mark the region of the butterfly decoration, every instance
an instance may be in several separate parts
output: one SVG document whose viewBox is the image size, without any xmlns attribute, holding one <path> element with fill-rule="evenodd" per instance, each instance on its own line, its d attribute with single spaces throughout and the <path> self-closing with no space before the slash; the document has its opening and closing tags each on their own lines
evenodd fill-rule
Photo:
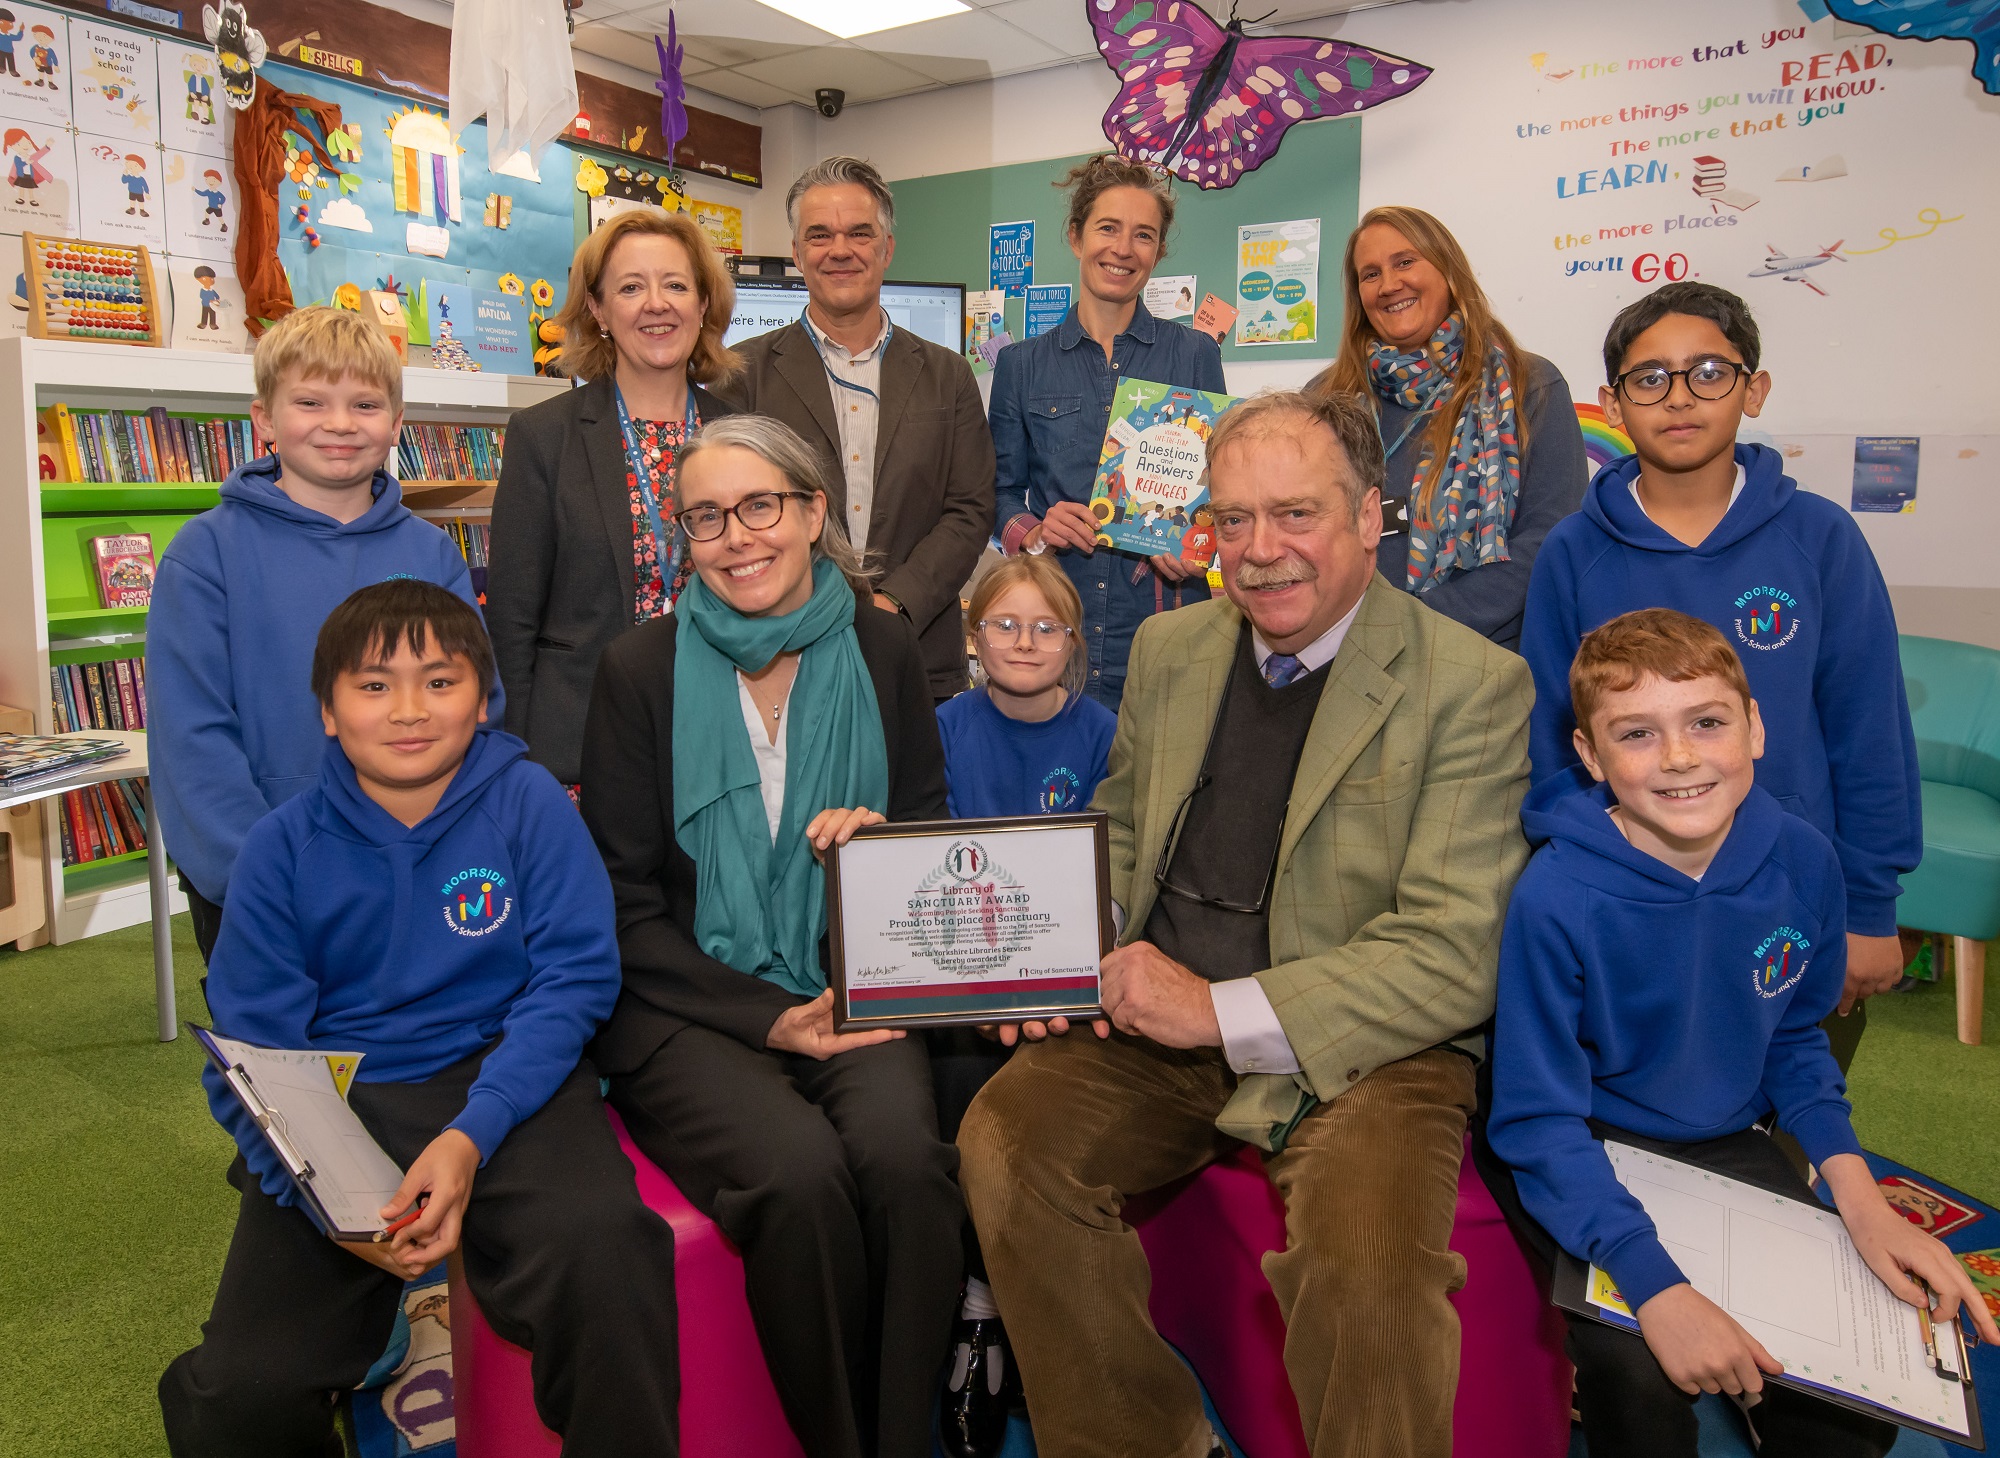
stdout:
<svg viewBox="0 0 2000 1458">
<path fill-rule="evenodd" d="M 661 94 L 662 141 L 665 149 L 664 154 L 671 168 L 676 147 L 688 130 L 688 118 L 685 106 L 686 88 L 682 74 L 683 48 L 678 41 L 674 14 L 670 9 L 668 34 L 664 43 L 656 34 L 654 38 L 661 76 L 653 85 Z"/>
<path fill-rule="evenodd" d="M 202 12 L 204 36 L 216 47 L 222 84 L 227 102 L 232 109 L 245 110 L 254 99 L 257 69 L 264 63 L 267 53 L 266 43 L 261 33 L 249 25 L 247 12 L 240 0 L 220 0 L 220 9 L 204 4 Z"/>
<path fill-rule="evenodd" d="M 1433 73 L 1427 66 L 1352 43 L 1307 36 L 1248 36 L 1236 15 L 1223 27 L 1191 0 L 1085 0 L 1101 54 L 1122 83 L 1103 120 L 1104 133 L 1122 155 L 1153 163 L 1203 189 L 1227 188 L 1276 154 L 1285 132 L 1296 122 L 1353 114 L 1412 91 Z"/>
<path fill-rule="evenodd" d="M 1922 40 L 1966 39 L 1974 45 L 1972 72 L 1989 95 L 2000 95 L 2000 0 L 1800 0 L 1800 7 L 1812 19 L 1832 16 L 1891 37 Z"/>
</svg>

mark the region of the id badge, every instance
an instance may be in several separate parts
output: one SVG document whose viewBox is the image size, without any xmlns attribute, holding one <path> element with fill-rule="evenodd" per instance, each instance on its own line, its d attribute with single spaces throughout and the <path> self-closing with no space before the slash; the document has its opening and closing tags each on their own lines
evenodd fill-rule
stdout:
<svg viewBox="0 0 2000 1458">
<path fill-rule="evenodd" d="M 1388 536 L 1407 534 L 1409 529 L 1407 496 L 1396 498 L 1386 498 L 1382 501 L 1383 535 Z"/>
</svg>

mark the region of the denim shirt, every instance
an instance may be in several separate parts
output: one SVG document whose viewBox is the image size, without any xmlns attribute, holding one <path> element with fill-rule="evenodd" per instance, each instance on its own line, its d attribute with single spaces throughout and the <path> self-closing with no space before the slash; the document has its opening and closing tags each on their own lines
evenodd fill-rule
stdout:
<svg viewBox="0 0 2000 1458">
<path fill-rule="evenodd" d="M 1019 550 L 1022 539 L 1056 501 L 1088 502 L 1115 393 L 1121 376 L 1220 393 L 1226 390 L 1218 342 L 1183 325 L 1154 318 L 1140 301 L 1128 326 L 1115 338 L 1110 361 L 1083 329 L 1074 305 L 1057 329 L 1003 348 L 996 362 L 989 417 L 996 450 L 996 532 L 1009 555 Z M 1158 576 L 1144 557 L 1100 547 L 1094 553 L 1055 549 L 1054 555 L 1080 594 L 1088 659 L 1086 693 L 1116 712 L 1121 697 L 1132 637 L 1146 616 L 1211 596 L 1200 574 L 1176 585 Z"/>
</svg>

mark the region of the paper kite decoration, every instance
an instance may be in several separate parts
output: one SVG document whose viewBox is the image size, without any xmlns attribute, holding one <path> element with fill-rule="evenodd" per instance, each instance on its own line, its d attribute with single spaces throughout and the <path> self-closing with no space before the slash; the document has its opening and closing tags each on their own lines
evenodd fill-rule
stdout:
<svg viewBox="0 0 2000 1458">
<path fill-rule="evenodd" d="M 674 14 L 670 9 L 668 34 L 664 43 L 656 34 L 654 38 L 661 76 L 653 85 L 661 94 L 662 139 L 665 157 L 671 168 L 676 148 L 688 132 L 688 120 L 685 106 L 686 88 L 682 73 L 683 48 L 678 41 Z"/>
<path fill-rule="evenodd" d="M 2000 95 L 2000 0 L 1799 0 L 1799 7 L 1811 20 L 1832 16 L 1890 37 L 1921 40 L 1960 39 L 1971 41 L 1975 50 L 1971 70 L 1989 95 Z"/>
<path fill-rule="evenodd" d="M 1431 75 L 1430 67 L 1352 43 L 1305 36 L 1248 36 L 1235 16 L 1223 27 L 1191 0 L 1084 0 L 1103 57 L 1122 83 L 1102 121 L 1105 134 L 1123 156 L 1152 163 L 1204 189 L 1227 188 L 1276 154 L 1284 134 L 1296 122 L 1350 115 L 1411 92 Z"/>
<path fill-rule="evenodd" d="M 221 0 L 220 9 L 204 4 L 202 14 L 204 36 L 216 47 L 225 99 L 232 109 L 245 110 L 254 98 L 256 82 L 255 72 L 264 63 L 267 53 L 266 43 L 261 33 L 249 25 L 246 9 L 240 0 Z"/>
</svg>

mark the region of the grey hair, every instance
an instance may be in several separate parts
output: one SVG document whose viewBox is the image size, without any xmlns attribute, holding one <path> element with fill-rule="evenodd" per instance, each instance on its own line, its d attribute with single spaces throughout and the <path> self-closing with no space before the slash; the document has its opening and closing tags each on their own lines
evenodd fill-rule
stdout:
<svg viewBox="0 0 2000 1458">
<path fill-rule="evenodd" d="M 796 237 L 798 202 L 808 190 L 818 187 L 846 185 L 860 186 L 870 194 L 876 204 L 884 232 L 892 237 L 895 232 L 893 195 L 881 174 L 870 162 L 850 156 L 838 155 L 823 159 L 800 175 L 791 186 L 786 196 L 788 225 Z"/>
<path fill-rule="evenodd" d="M 1386 474 L 1382 443 L 1373 409 L 1360 396 L 1331 391 L 1321 394 L 1269 389 L 1239 403 L 1221 416 L 1207 443 L 1206 454 L 1210 468 L 1223 450 L 1239 440 L 1295 434 L 1298 428 L 1317 423 L 1329 429 L 1336 439 L 1349 466 L 1344 494 L 1351 516 L 1357 518 L 1369 489 L 1383 490 Z"/>
<path fill-rule="evenodd" d="M 754 414 L 735 414 L 716 418 L 697 429 L 682 449 L 675 469 L 680 473 L 704 450 L 723 447 L 747 449 L 777 469 L 793 489 L 826 496 L 829 506 L 820 536 L 812 542 L 812 558 L 830 560 L 859 594 L 871 591 L 871 575 L 844 529 L 837 512 L 831 509 L 831 496 L 819 455 L 794 431 L 778 419 Z"/>
</svg>

